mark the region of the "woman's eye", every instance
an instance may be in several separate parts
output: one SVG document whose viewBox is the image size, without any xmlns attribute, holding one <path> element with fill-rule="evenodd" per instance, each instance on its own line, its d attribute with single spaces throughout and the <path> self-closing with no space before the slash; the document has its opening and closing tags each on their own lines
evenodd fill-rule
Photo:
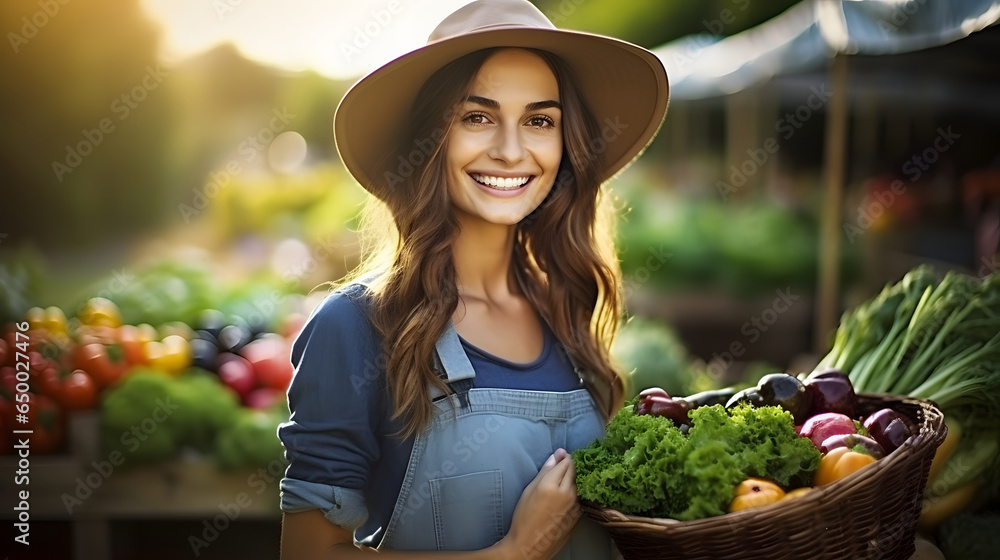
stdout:
<svg viewBox="0 0 1000 560">
<path fill-rule="evenodd" d="M 470 124 L 476 125 L 480 125 L 488 123 L 486 115 L 479 113 L 473 113 L 468 115 L 464 119 L 464 121 Z"/>
<path fill-rule="evenodd" d="M 547 116 L 536 116 L 529 119 L 528 124 L 533 127 L 542 128 L 554 126 L 554 120 Z"/>
</svg>

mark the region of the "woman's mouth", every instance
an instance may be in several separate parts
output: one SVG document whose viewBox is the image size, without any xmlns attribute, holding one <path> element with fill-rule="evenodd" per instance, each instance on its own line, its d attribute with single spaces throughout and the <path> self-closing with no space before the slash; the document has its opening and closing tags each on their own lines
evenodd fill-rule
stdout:
<svg viewBox="0 0 1000 560">
<path fill-rule="evenodd" d="M 470 174 L 471 177 L 478 183 L 489 188 L 502 191 L 511 191 L 519 189 L 526 185 L 530 181 L 533 176 L 529 175 L 518 177 L 499 177 L 480 174 Z"/>
</svg>

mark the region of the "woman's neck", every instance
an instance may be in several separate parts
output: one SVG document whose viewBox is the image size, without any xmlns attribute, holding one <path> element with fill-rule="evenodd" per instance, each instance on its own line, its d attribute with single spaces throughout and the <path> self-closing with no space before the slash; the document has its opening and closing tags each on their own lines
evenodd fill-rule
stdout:
<svg viewBox="0 0 1000 560">
<path fill-rule="evenodd" d="M 481 299 L 487 302 L 501 300 L 512 295 L 519 295 L 520 291 L 511 274 L 511 267 L 516 227 L 490 223 L 480 220 L 459 218 L 461 230 L 453 245 L 453 251 L 457 282 L 460 297 Z"/>
</svg>

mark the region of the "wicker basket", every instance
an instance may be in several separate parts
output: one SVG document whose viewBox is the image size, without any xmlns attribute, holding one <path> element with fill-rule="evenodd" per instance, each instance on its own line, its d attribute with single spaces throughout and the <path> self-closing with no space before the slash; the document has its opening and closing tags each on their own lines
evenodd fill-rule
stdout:
<svg viewBox="0 0 1000 560">
<path fill-rule="evenodd" d="M 816 488 L 798 499 L 709 518 L 685 522 L 626 515 L 614 510 L 583 503 L 583 513 L 608 529 L 625 560 L 678 558 L 687 560 L 704 559 L 908 559 L 914 552 L 915 531 L 931 461 L 947 430 L 942 413 L 933 403 L 899 396 L 875 394 L 860 394 L 860 414 L 867 415 L 887 406 L 907 416 L 919 426 L 919 434 L 909 439 L 897 450 L 862 470 L 836 482 Z"/>
</svg>

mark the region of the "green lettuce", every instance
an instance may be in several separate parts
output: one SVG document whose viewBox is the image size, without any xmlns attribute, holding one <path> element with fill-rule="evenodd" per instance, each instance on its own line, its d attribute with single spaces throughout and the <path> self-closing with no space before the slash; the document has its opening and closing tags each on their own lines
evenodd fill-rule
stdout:
<svg viewBox="0 0 1000 560">
<path fill-rule="evenodd" d="M 578 494 L 584 500 L 631 515 L 690 520 L 725 514 L 737 484 L 749 477 L 767 478 L 789 489 L 810 484 L 822 455 L 809 440 L 796 435 L 791 414 L 778 406 L 754 407 L 742 405 L 728 411 L 721 405 L 697 408 L 689 412 L 690 428 L 685 435 L 669 418 L 634 414 L 634 403 L 624 407 L 609 423 L 605 437 L 573 453 Z"/>
</svg>

